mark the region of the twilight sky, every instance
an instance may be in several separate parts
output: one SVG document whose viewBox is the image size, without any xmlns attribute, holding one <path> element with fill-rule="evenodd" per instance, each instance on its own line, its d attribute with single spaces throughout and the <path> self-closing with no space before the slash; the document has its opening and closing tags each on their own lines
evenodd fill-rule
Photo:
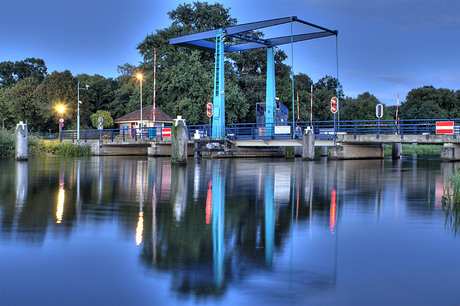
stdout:
<svg viewBox="0 0 460 306">
<path fill-rule="evenodd" d="M 339 78 L 346 96 L 354 97 L 366 91 L 374 95 L 385 105 L 395 105 L 398 92 L 402 102 L 409 90 L 431 84 L 437 88 L 460 89 L 460 0 L 243 0 L 220 0 L 207 3 L 221 2 L 226 8 L 231 8 L 230 13 L 240 23 L 244 23 L 291 16 L 334 30 L 338 30 Z M 167 13 L 182 3 L 189 3 L 193 1 L 163 0 L 0 0 L 0 61 L 14 61 L 32 57 L 44 59 L 49 72 L 69 70 L 75 75 L 83 73 L 117 77 L 117 66 L 126 63 L 137 65 L 142 59 L 135 47 L 148 35 L 171 25 Z M 336 41 L 333 36 L 294 44 L 294 72 L 307 74 L 315 81 L 327 74 L 336 77 Z M 267 38 L 290 35 L 290 27 L 283 26 L 264 30 Z M 291 65 L 291 50 L 289 44 L 281 47 L 289 55 L 286 64 Z M 294 34 L 309 31 L 308 27 L 295 25 Z"/>
</svg>

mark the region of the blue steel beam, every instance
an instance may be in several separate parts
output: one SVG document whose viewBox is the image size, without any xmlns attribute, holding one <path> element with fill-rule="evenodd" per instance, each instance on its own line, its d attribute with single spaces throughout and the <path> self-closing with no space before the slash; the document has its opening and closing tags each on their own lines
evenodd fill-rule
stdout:
<svg viewBox="0 0 460 306">
<path fill-rule="evenodd" d="M 254 30 L 285 24 L 291 22 L 298 22 L 322 30 L 330 35 L 327 35 L 296 40 L 298 41 L 334 35 L 338 35 L 338 31 L 325 28 L 299 19 L 295 16 L 291 17 L 287 17 L 269 20 L 266 21 L 256 22 L 233 26 L 225 28 L 212 30 L 183 36 L 170 39 L 170 45 L 178 45 L 201 49 L 215 49 L 213 43 L 209 43 L 206 39 L 215 38 L 220 30 L 224 30 L 226 34 L 230 36 L 241 33 Z M 250 49 L 255 49 L 257 45 L 252 45 L 251 48 L 239 48 L 232 50 L 228 50 L 229 52 L 234 51 L 238 51 Z M 281 39 L 279 38 L 274 39 L 263 39 L 263 41 L 268 41 L 272 46 L 278 44 L 270 41 L 272 40 Z M 266 43 L 259 43 L 259 48 L 266 47 Z M 306 36 L 311 34 L 302 34 Z M 295 35 L 298 36 L 303 36 L 301 35 Z M 239 46 L 237 45 L 232 47 Z M 281 44 L 287 43 L 285 42 Z"/>
<path fill-rule="evenodd" d="M 276 105 L 275 68 L 274 53 L 274 47 L 269 47 L 271 48 L 267 48 L 267 65 L 266 88 L 265 118 L 266 126 L 265 128 L 267 136 L 273 136 L 274 132 Z"/>
<path fill-rule="evenodd" d="M 213 107 L 213 111 L 212 138 L 221 138 L 225 137 L 225 88 L 224 65 L 224 43 L 223 30 L 221 29 L 218 33 L 216 37 L 215 48 L 215 67 L 214 88 Z"/>
</svg>

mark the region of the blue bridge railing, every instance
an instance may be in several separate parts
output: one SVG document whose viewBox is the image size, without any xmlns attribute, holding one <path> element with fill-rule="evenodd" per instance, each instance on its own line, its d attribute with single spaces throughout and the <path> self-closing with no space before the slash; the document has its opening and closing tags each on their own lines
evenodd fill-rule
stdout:
<svg viewBox="0 0 460 306">
<path fill-rule="evenodd" d="M 443 121 L 454 121 L 454 134 L 458 135 L 460 132 L 460 119 L 435 119 L 413 120 L 379 120 L 340 121 L 336 123 L 334 132 L 334 121 L 313 121 L 311 127 L 310 122 L 296 122 L 293 124 L 288 122 L 284 124 L 276 123 L 271 125 L 263 123 L 249 123 L 227 124 L 226 133 L 227 138 L 232 140 L 255 139 L 300 139 L 307 128 L 312 128 L 316 139 L 333 139 L 335 134 L 345 134 L 356 135 L 371 134 L 382 135 L 386 134 L 409 135 L 432 135 L 436 134 L 436 122 Z M 97 139 L 103 139 L 112 141 L 135 141 L 144 139 L 151 140 L 162 140 L 167 137 L 170 137 L 171 127 L 150 127 L 122 129 L 86 130 L 80 130 L 80 140 L 85 141 Z M 187 125 L 189 139 L 193 139 L 198 132 L 200 138 L 209 138 L 212 130 L 211 125 Z M 67 130 L 61 132 L 60 139 L 61 141 L 65 139 L 74 141 L 78 138 L 76 130 Z"/>
</svg>

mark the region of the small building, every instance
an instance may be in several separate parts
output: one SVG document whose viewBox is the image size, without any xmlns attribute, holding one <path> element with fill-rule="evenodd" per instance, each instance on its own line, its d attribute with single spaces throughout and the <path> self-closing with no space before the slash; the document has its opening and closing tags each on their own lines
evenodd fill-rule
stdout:
<svg viewBox="0 0 460 306">
<path fill-rule="evenodd" d="M 143 108 L 142 111 L 142 121 L 143 127 L 159 127 L 170 126 L 173 122 L 173 118 L 172 118 L 157 107 L 156 106 L 155 113 L 155 123 L 154 120 L 154 109 L 152 104 L 148 106 Z M 114 122 L 120 126 L 120 129 L 127 129 L 136 128 L 140 127 L 140 110 L 135 111 L 114 120 Z"/>
</svg>

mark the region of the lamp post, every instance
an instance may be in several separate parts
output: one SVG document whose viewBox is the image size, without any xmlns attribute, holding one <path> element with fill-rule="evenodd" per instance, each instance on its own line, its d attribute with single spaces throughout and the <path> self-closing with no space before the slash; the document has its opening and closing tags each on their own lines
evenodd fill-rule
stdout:
<svg viewBox="0 0 460 306">
<path fill-rule="evenodd" d="M 77 89 L 77 140 L 81 139 L 80 138 L 80 104 L 82 103 L 80 100 L 79 90 L 88 90 L 89 86 L 87 84 L 85 88 L 80 88 L 80 82 L 78 82 Z"/>
<path fill-rule="evenodd" d="M 143 75 L 141 74 L 137 74 L 137 77 L 140 81 L 140 127 L 142 128 L 143 122 L 142 104 L 142 83 Z M 141 134 L 142 132 L 142 130 L 141 129 Z"/>
<path fill-rule="evenodd" d="M 61 129 L 63 125 L 64 121 L 63 116 L 64 111 L 65 113 L 65 106 L 63 105 L 57 105 L 56 108 L 57 112 L 58 111 L 60 119 L 59 120 L 59 138 L 61 141 Z"/>
</svg>

